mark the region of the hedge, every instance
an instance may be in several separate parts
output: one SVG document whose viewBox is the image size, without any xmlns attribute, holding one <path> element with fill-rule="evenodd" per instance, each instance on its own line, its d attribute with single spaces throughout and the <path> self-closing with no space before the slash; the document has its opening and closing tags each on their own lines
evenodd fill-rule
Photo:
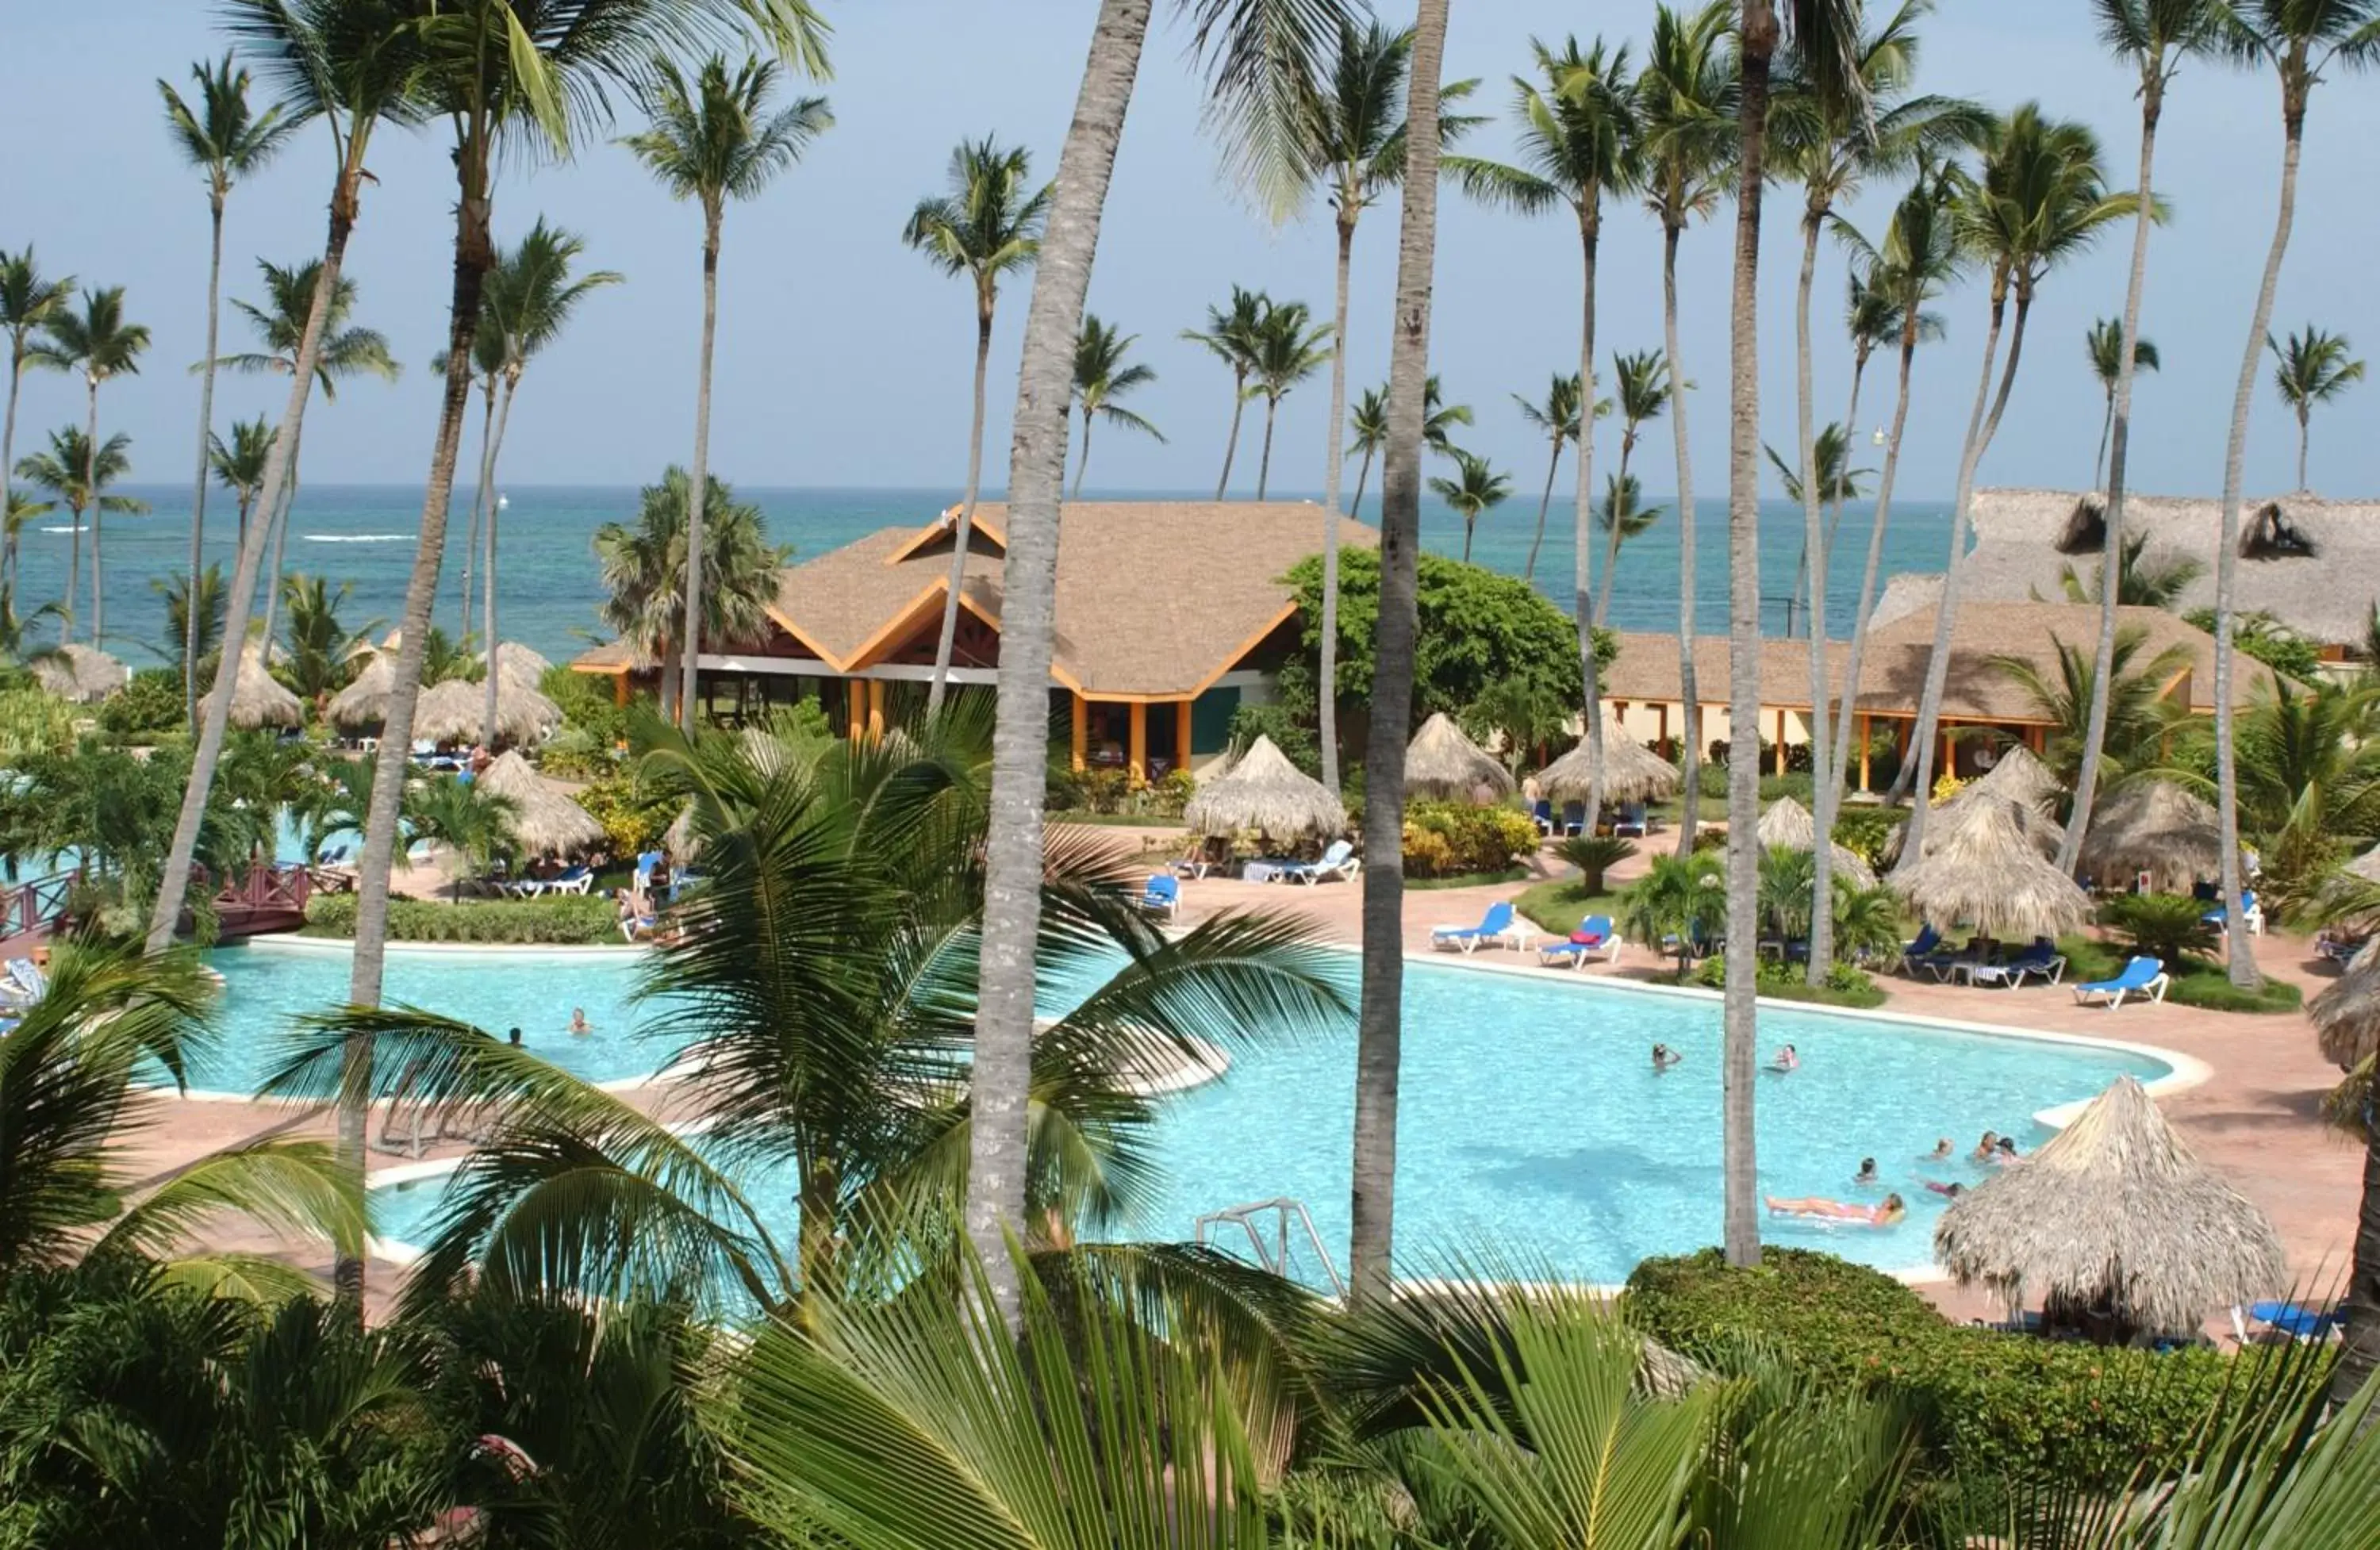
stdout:
<svg viewBox="0 0 2380 1550">
<path fill-rule="evenodd" d="M 597 896 L 567 896 L 537 899 L 471 902 L 459 904 L 402 899 L 389 901 L 388 940 L 413 942 L 585 945 L 620 941 L 617 909 L 612 899 Z M 319 895 L 309 901 L 304 935 L 352 938 L 356 930 L 357 898 L 354 894 Z"/>
<path fill-rule="evenodd" d="M 1769 1248 L 1758 1269 L 1730 1269 L 1718 1249 L 1643 1261 L 1629 1279 L 1620 1305 L 1626 1322 L 1688 1356 L 1715 1357 L 1753 1341 L 1778 1352 L 1824 1391 L 1882 1391 L 1901 1400 L 1920 1428 L 1926 1472 L 1949 1477 L 1965 1490 L 1992 1491 L 2010 1480 L 2120 1483 L 2141 1465 L 2171 1459 L 2187 1443 L 2223 1387 L 2234 1360 L 2208 1347 L 2158 1352 L 2012 1336 L 1948 1321 L 1916 1291 L 1879 1271 L 1813 1252 Z"/>
</svg>

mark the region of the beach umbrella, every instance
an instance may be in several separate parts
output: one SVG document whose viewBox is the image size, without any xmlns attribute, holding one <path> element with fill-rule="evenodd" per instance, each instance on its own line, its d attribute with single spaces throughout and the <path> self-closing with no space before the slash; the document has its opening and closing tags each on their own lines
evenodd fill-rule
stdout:
<svg viewBox="0 0 2380 1550">
<path fill-rule="evenodd" d="M 2045 764 L 2022 744 L 2011 744 L 1999 751 L 1992 768 L 1953 795 L 1952 802 L 1972 793 L 1996 795 L 2046 812 L 2063 787 Z"/>
<path fill-rule="evenodd" d="M 1932 806 L 1928 829 L 1928 851 L 1948 819 L 1972 802 L 1996 801 L 2010 813 L 2019 829 L 2044 858 L 2055 855 L 2063 839 L 2062 826 L 2051 817 L 2051 805 L 2062 788 L 2045 765 L 2021 745 L 2012 745 L 2000 752 L 1994 768 Z M 1898 866 L 1906 835 L 1905 826 L 1897 826 L 1887 836 L 1879 853 L 1887 866 Z"/>
<path fill-rule="evenodd" d="M 1961 1196 L 1936 1224 L 1935 1256 L 1962 1287 L 1982 1282 L 2015 1306 L 2034 1299 L 2077 1307 L 2111 1306 L 2134 1330 L 2161 1335 L 2194 1335 L 2209 1311 L 2285 1291 L 2289 1272 L 2279 1236 L 2260 1209 L 2192 1156 L 2136 1079 L 2127 1073 L 2094 1100 L 2072 1123 L 2025 1160 Z"/>
<path fill-rule="evenodd" d="M 1297 769 L 1268 737 L 1259 736 L 1223 774 L 1204 784 L 1185 805 L 1184 819 L 1191 831 L 1208 835 L 1227 835 L 1248 829 L 1284 840 L 1306 834 L 1328 838 L 1342 834 L 1348 824 L 1343 805 L 1318 781 Z"/>
<path fill-rule="evenodd" d="M 1791 796 L 1779 798 L 1762 816 L 1755 834 L 1763 849 L 1780 848 L 1807 853 L 1815 849 L 1815 832 L 1814 816 Z M 1830 846 L 1835 874 L 1850 878 L 1863 890 L 1875 886 L 1876 875 L 1864 859 L 1839 843 Z"/>
<path fill-rule="evenodd" d="M 1616 721 L 1607 715 L 1604 720 L 1605 768 L 1604 797 L 1612 804 L 1659 800 L 1673 794 L 1683 782 L 1681 769 L 1624 733 Z M 1551 802 L 1583 801 L 1588 793 L 1591 769 L 1590 744 L 1585 739 L 1540 772 L 1536 778 L 1541 794 Z"/>
<path fill-rule="evenodd" d="M 2163 891 L 2186 892 L 2195 879 L 2220 871 L 2222 849 L 2218 815 L 2211 805 L 2168 781 L 2146 779 L 2129 781 L 2097 805 L 2079 857 L 2082 868 L 2106 884 L 2143 872 L 2150 874 L 2153 886 Z"/>
<path fill-rule="evenodd" d="M 1430 715 L 1407 747 L 1404 787 L 1408 796 L 1490 805 L 1511 795 L 1515 786 L 1510 772 L 1471 740 L 1445 712 Z"/>
<path fill-rule="evenodd" d="M 90 646 L 70 643 L 35 660 L 31 669 L 37 683 L 49 693 L 77 703 L 95 703 L 124 688 L 129 680 L 128 671 L 116 658 Z"/>
<path fill-rule="evenodd" d="M 553 665 L 546 659 L 518 641 L 504 641 L 495 648 L 495 669 L 530 689 L 540 689 L 544 673 Z M 487 660 L 483 652 L 481 661 Z"/>
<path fill-rule="evenodd" d="M 414 734 L 436 742 L 477 742 L 485 727 L 485 687 L 464 679 L 449 679 L 423 689 L 416 707 Z M 520 744 L 542 740 L 561 721 L 560 708 L 540 692 L 500 674 L 498 681 L 496 737 L 500 743 Z"/>
<path fill-rule="evenodd" d="M 244 646 L 239 658 L 228 715 L 231 725 L 248 730 L 265 726 L 299 727 L 304 721 L 303 705 L 297 696 L 271 676 L 264 664 L 261 644 L 252 639 Z"/>
<path fill-rule="evenodd" d="M 602 847 L 607 833 L 560 784 L 538 773 L 517 751 L 508 751 L 496 757 L 477 779 L 482 792 L 510 799 L 516 808 L 509 825 L 517 842 L 529 852 L 540 854 L 574 855 Z"/>
<path fill-rule="evenodd" d="M 2087 924 L 2094 914 L 2090 898 L 2072 879 L 2044 857 L 2027 836 L 2022 815 L 2030 809 L 1985 794 L 1937 814 L 1923 855 L 1903 861 L 1888 877 L 1889 884 L 1926 920 L 1947 927 L 1964 921 L 1985 937 L 2016 939 L 2057 936 Z"/>
<path fill-rule="evenodd" d="M 355 678 L 330 698 L 325 713 L 332 725 L 347 730 L 381 726 L 385 721 L 388 700 L 395 684 L 395 657 L 389 653 L 373 649 Z"/>
<path fill-rule="evenodd" d="M 2307 1003 L 2307 1012 L 2315 1028 L 2323 1057 L 2350 1071 L 2380 1052 L 2380 936 L 2374 937 L 2353 956 L 2342 976 Z"/>
</svg>

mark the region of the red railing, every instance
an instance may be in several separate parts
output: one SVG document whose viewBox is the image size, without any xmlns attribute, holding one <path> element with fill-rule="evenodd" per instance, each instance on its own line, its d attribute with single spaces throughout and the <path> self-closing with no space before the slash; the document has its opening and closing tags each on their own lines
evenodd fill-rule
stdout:
<svg viewBox="0 0 2380 1550">
<path fill-rule="evenodd" d="M 298 866 L 251 866 L 243 878 L 227 885 L 213 897 L 217 905 L 240 904 L 255 909 L 294 910 L 302 914 L 311 892 L 311 877 L 306 868 Z"/>
<path fill-rule="evenodd" d="M 6 889 L 0 889 L 0 938 L 46 934 L 56 920 L 66 913 L 68 898 L 82 876 L 79 869 L 43 877 Z"/>
</svg>

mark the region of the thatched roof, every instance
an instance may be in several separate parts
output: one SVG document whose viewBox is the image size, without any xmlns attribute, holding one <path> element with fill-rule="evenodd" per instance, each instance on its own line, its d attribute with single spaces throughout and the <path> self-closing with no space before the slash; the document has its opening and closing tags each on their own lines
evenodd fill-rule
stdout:
<svg viewBox="0 0 2380 1550">
<path fill-rule="evenodd" d="M 1757 829 L 1757 838 L 1764 848 L 1780 847 L 1800 852 L 1813 851 L 1815 842 L 1815 828 L 1813 815 L 1789 795 L 1775 801 L 1762 816 Z M 1863 857 L 1838 843 L 1830 846 L 1836 875 L 1850 877 L 1862 890 L 1875 886 L 1875 873 Z"/>
<path fill-rule="evenodd" d="M 528 850 L 539 854 L 573 855 L 601 846 L 606 833 L 566 791 L 536 771 L 517 751 L 508 751 L 497 757 L 477 779 L 483 792 L 511 799 L 516 809 L 510 827 L 516 840 Z"/>
<path fill-rule="evenodd" d="M 1995 767 L 1931 807 L 1925 850 L 1930 854 L 1948 819 L 1973 802 L 1996 803 L 2044 859 L 2055 855 L 2062 840 L 2062 828 L 2050 815 L 2050 805 L 2062 789 L 2045 765 L 2020 744 L 2000 749 Z M 1907 831 L 1905 824 L 1891 830 L 1884 841 L 1880 855 L 1888 866 L 1899 866 Z"/>
<path fill-rule="evenodd" d="M 1887 880 L 1925 919 L 1947 927 L 1962 922 L 1994 938 L 2022 939 L 2079 929 L 2093 917 L 2091 900 L 2072 879 L 2045 858 L 2024 831 L 2022 816 L 2028 808 L 1985 793 L 1933 816 L 1922 854 L 1900 864 Z"/>
<path fill-rule="evenodd" d="M 94 703 L 125 687 L 130 676 L 123 663 L 106 653 L 86 645 L 67 644 L 35 660 L 31 670 L 38 684 L 52 694 L 77 703 Z"/>
<path fill-rule="evenodd" d="M 2143 872 L 2150 873 L 2153 886 L 2164 891 L 2185 892 L 2196 878 L 2219 873 L 2222 854 L 2218 815 L 2211 805 L 2168 781 L 2143 779 L 2126 783 L 2096 804 L 2080 857 L 2082 867 L 2107 883 Z"/>
<path fill-rule="evenodd" d="M 2013 1302 L 2042 1299 L 2088 1305 L 2108 1302 L 2135 1327 L 2153 1334 L 2195 1334 L 2210 1310 L 2286 1290 L 2288 1269 L 2279 1238 L 2263 1213 L 2224 1180 L 2197 1162 L 2135 1078 L 2125 1074 L 2033 1156 L 1960 1197 L 1940 1218 L 1935 1231 L 1935 1255 L 1962 1286 L 1983 1281 Z"/>
<path fill-rule="evenodd" d="M 451 678 L 424 689 L 417 704 L 413 727 L 414 736 L 438 742 L 478 742 L 484 728 L 486 684 Z M 501 673 L 497 677 L 497 741 L 515 744 L 539 741 L 550 733 L 562 719 L 559 708 L 540 692 Z"/>
<path fill-rule="evenodd" d="M 1604 719 L 1605 800 L 1613 804 L 1658 800 L 1673 794 L 1682 783 L 1682 771 L 1626 733 L 1608 713 Z M 1542 796 L 1552 802 L 1584 801 L 1587 793 L 1592 769 L 1590 742 L 1583 737 L 1578 745 L 1539 772 L 1536 778 Z"/>
<path fill-rule="evenodd" d="M 2374 937 L 2353 957 L 2343 975 L 2308 1002 L 2307 1010 L 2317 1035 L 2323 1055 L 2344 1069 L 2352 1069 L 2380 1051 L 2380 937 Z"/>
<path fill-rule="evenodd" d="M 1997 795 L 2037 808 L 2046 808 L 2063 790 L 2056 776 L 2024 745 L 2013 744 L 1998 751 L 1993 767 L 1971 784 L 1973 791 Z"/>
<path fill-rule="evenodd" d="M 261 643 L 250 639 L 240 654 L 228 715 L 231 725 L 249 730 L 268 725 L 296 727 L 304 723 L 303 705 L 296 695 L 269 675 L 263 661 Z"/>
<path fill-rule="evenodd" d="M 539 689 L 544 673 L 552 666 L 550 660 L 517 641 L 503 641 L 495 648 L 496 670 L 516 680 L 528 688 Z M 481 661 L 486 661 L 486 653 L 481 653 Z"/>
<path fill-rule="evenodd" d="M 395 684 L 394 654 L 372 649 L 356 677 L 330 699 L 326 714 L 332 725 L 349 730 L 380 726 L 385 720 L 388 698 Z"/>
<path fill-rule="evenodd" d="M 1503 766 L 1474 743 L 1444 712 L 1430 716 L 1407 746 L 1404 786 L 1408 795 L 1488 805 L 1512 794 L 1515 784 Z"/>
<path fill-rule="evenodd" d="M 1344 807 L 1318 781 L 1297 769 L 1268 737 L 1259 736 L 1222 775 L 1208 781 L 1186 804 L 1184 818 L 1195 833 L 1224 835 L 1250 829 L 1282 840 L 1305 834 L 1331 838 L 1343 833 L 1348 822 Z"/>
</svg>

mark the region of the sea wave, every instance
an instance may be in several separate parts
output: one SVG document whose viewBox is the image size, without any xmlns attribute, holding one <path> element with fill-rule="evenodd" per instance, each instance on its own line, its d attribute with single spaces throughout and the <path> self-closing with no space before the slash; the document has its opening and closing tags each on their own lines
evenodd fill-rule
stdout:
<svg viewBox="0 0 2380 1550">
<path fill-rule="evenodd" d="M 303 541 L 332 543 L 378 543 L 408 541 L 415 536 L 408 534 L 367 534 L 359 535 L 307 533 L 299 535 Z"/>
<path fill-rule="evenodd" d="M 80 526 L 44 526 L 40 530 L 44 533 L 64 535 L 78 533 L 84 530 Z"/>
</svg>

